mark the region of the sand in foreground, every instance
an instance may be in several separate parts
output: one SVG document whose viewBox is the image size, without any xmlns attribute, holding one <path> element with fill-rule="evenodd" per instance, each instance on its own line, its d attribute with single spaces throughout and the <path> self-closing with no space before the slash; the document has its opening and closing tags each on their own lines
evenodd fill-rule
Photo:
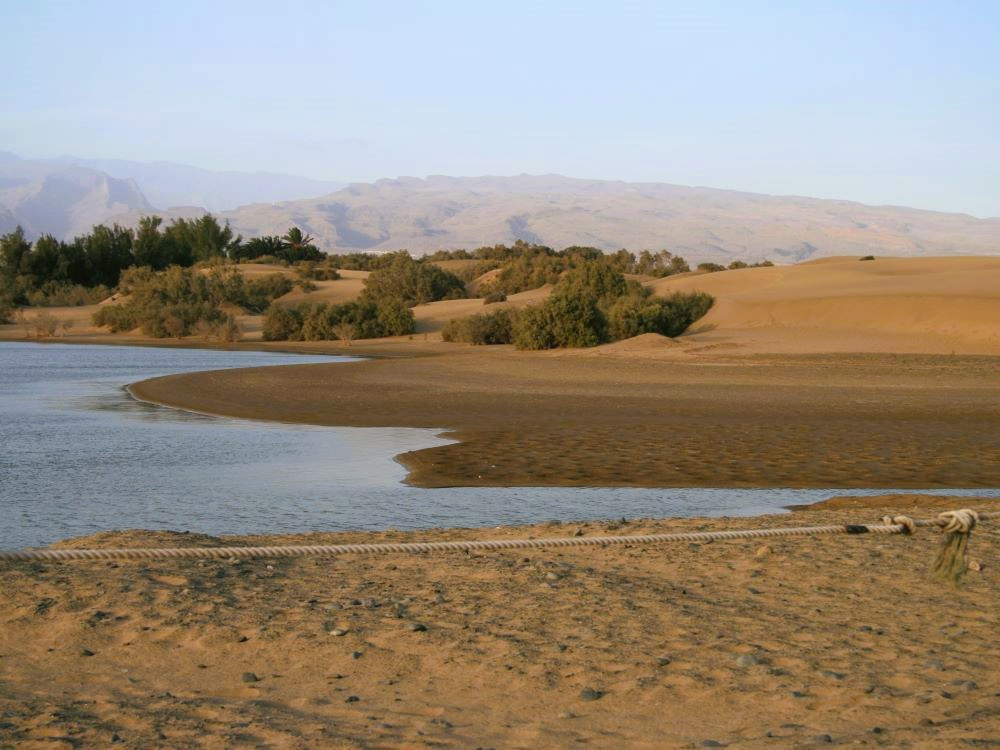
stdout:
<svg viewBox="0 0 1000 750">
<path fill-rule="evenodd" d="M 994 524 L 983 524 L 972 539 L 972 556 L 982 564 L 959 589 L 933 584 L 925 574 L 938 542 L 936 533 L 921 530 L 915 537 L 849 536 L 645 547 L 290 560 L 3 564 L 0 600 L 0 745 L 26 747 L 106 746 L 117 739 L 129 747 L 554 747 L 649 748 L 716 746 L 763 747 L 837 744 L 946 748 L 1000 743 L 1000 578 L 1000 537 Z M 971 501 L 890 499 L 850 503 L 853 507 L 755 519 L 647 521 L 384 534 L 316 534 L 268 541 L 485 538 L 620 533 L 875 521 L 886 504 L 918 516 Z M 221 541 L 192 535 L 126 531 L 74 541 L 75 546 L 203 545 Z"/>
</svg>

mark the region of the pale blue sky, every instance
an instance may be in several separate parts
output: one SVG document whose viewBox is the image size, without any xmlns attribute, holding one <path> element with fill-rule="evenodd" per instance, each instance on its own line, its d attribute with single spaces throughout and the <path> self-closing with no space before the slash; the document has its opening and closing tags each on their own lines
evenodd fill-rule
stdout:
<svg viewBox="0 0 1000 750">
<path fill-rule="evenodd" d="M 211 168 L 278 171 L 330 179 L 365 180 L 402 175 L 556 173 L 582 177 L 670 182 L 917 206 L 1000 216 L 1000 2 L 809 2 L 586 2 L 250 2 L 68 2 L 0 0 L 0 147 L 30 158 L 68 153 L 81 156 L 177 161 Z"/>
</svg>

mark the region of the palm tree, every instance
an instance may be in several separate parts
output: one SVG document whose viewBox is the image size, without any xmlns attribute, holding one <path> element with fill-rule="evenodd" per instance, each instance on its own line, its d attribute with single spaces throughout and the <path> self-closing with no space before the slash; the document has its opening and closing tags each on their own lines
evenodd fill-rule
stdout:
<svg viewBox="0 0 1000 750">
<path fill-rule="evenodd" d="M 288 248 L 296 251 L 313 246 L 314 239 L 310 234 L 305 234 L 297 227 L 291 227 L 282 238 L 283 242 Z"/>
</svg>

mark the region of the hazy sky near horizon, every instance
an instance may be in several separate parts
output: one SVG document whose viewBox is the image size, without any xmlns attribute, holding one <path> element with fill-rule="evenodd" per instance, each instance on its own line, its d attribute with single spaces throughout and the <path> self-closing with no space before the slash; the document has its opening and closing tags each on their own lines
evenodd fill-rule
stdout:
<svg viewBox="0 0 1000 750">
<path fill-rule="evenodd" d="M 364 181 L 397 176 L 557 173 L 581 177 L 666 182 L 896 204 L 1000 217 L 1000 2 L 889 1 L 520 2 L 188 2 L 0 0 L 4 44 L 0 45 L 0 148 L 29 158 L 60 155 L 179 162 L 215 169 L 283 172 L 321 178 Z"/>
</svg>

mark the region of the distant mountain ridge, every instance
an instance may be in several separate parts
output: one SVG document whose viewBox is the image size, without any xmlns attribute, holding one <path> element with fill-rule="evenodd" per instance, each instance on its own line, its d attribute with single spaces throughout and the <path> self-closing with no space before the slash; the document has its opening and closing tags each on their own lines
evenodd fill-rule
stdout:
<svg viewBox="0 0 1000 750">
<path fill-rule="evenodd" d="M 135 180 L 150 203 L 162 210 L 184 206 L 197 206 L 212 212 L 223 211 L 254 203 L 294 200 L 327 194 L 345 187 L 345 183 L 307 178 L 284 174 L 259 172 L 255 173 L 210 170 L 192 166 L 168 162 L 140 162 L 111 159 L 88 159 L 71 156 L 61 156 L 43 161 L 50 163 L 69 166 L 81 166 L 102 171 L 115 178 Z"/>
<path fill-rule="evenodd" d="M 7 153 L 0 161 L 0 232 L 8 232 L 20 224 L 31 238 L 47 232 L 63 239 L 85 232 L 95 224 L 105 222 L 125 212 L 148 213 L 155 211 L 134 180 L 114 178 L 98 170 L 73 166 L 54 166 L 42 163 L 9 158 Z"/>
<path fill-rule="evenodd" d="M 281 201 L 273 197 L 228 210 L 212 209 L 239 195 L 277 195 L 334 184 L 279 175 L 220 173 L 183 166 L 63 157 L 33 162 L 0 151 L 0 232 L 21 224 L 31 237 L 47 232 L 66 238 L 89 230 L 93 224 L 116 222 L 134 226 L 143 214 L 190 218 L 212 211 L 246 237 L 283 233 L 293 224 L 316 237 L 321 248 L 332 252 L 410 250 L 416 254 L 525 240 L 558 248 L 582 244 L 609 250 L 668 249 L 693 261 L 729 262 L 733 260 L 791 262 L 832 255 L 876 255 L 907 256 L 1000 254 L 1000 220 L 892 206 L 872 206 L 850 201 L 767 195 L 703 187 L 568 178 L 557 175 L 523 175 L 511 177 L 404 177 L 355 184 L 315 197 Z M 234 179 L 246 182 L 245 193 L 224 190 Z"/>
<path fill-rule="evenodd" d="M 218 172 L 167 162 L 147 163 L 118 160 L 86 159 L 70 156 L 38 160 L 21 159 L 13 153 L 0 151 L 0 231 L 9 231 L 16 225 L 22 225 L 31 238 L 46 233 L 66 239 L 89 230 L 93 225 L 110 221 L 117 216 L 159 212 L 198 214 L 207 211 L 216 212 L 252 203 L 294 199 L 325 194 L 342 187 L 344 183 L 315 180 L 287 175 L 262 173 Z"/>
<path fill-rule="evenodd" d="M 293 224 L 316 236 L 322 248 L 329 251 L 387 251 L 406 248 L 417 254 L 523 240 L 559 248 L 586 244 L 604 249 L 668 249 L 693 261 L 728 262 L 732 260 L 792 262 L 831 255 L 870 254 L 905 256 L 1000 254 L 1000 220 L 890 206 L 872 206 L 848 201 L 766 195 L 701 187 L 577 179 L 553 175 L 523 175 L 514 177 L 405 177 L 352 185 L 323 197 L 266 205 L 252 205 L 219 214 L 244 236 L 282 233 Z"/>
</svg>

